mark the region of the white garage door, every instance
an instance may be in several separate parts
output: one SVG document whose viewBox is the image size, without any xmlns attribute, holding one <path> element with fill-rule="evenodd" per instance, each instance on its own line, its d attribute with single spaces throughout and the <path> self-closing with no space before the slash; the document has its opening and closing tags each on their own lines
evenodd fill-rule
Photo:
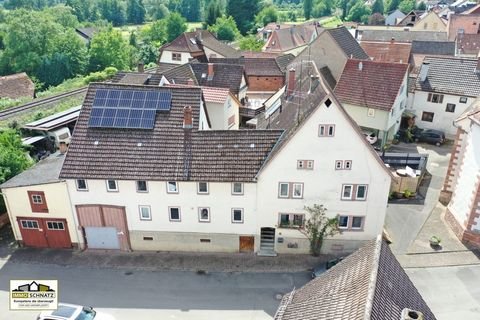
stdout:
<svg viewBox="0 0 480 320">
<path fill-rule="evenodd" d="M 85 232 L 88 248 L 93 249 L 120 249 L 120 245 L 117 233 L 117 229 L 113 227 L 85 227 Z"/>
</svg>

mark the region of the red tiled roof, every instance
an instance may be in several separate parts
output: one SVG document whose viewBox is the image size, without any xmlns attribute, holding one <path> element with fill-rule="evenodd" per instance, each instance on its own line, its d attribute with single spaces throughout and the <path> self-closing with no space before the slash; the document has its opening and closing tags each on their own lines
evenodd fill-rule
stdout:
<svg viewBox="0 0 480 320">
<path fill-rule="evenodd" d="M 28 97 L 33 98 L 35 89 L 35 85 L 25 72 L 6 76 L 0 76 L 0 98 L 6 98 L 15 99 L 23 97 Z"/>
<path fill-rule="evenodd" d="M 390 111 L 394 103 L 408 69 L 408 64 L 369 61 L 353 59 L 349 59 L 346 64 L 335 89 L 335 94 L 342 103 Z"/>
<path fill-rule="evenodd" d="M 411 43 L 383 42 L 361 42 L 360 45 L 369 56 L 375 61 L 391 62 L 400 63 L 408 63 L 410 55 L 411 47 Z"/>
<path fill-rule="evenodd" d="M 204 98 L 206 102 L 220 103 L 224 103 L 227 98 L 229 94 L 229 89 L 227 88 L 204 87 L 203 87 L 202 86 L 202 90 Z"/>
</svg>

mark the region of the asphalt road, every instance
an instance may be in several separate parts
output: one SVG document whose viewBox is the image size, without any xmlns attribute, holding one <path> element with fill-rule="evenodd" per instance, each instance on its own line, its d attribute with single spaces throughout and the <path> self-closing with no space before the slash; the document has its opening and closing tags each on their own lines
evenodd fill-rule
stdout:
<svg viewBox="0 0 480 320">
<path fill-rule="evenodd" d="M 59 279 L 59 301 L 64 302 L 92 306 L 96 309 L 111 314 L 118 320 L 136 319 L 140 320 L 177 319 L 210 319 L 272 319 L 279 304 L 277 295 L 286 293 L 303 285 L 310 280 L 307 272 L 297 273 L 214 273 L 203 275 L 190 272 L 158 272 L 136 271 L 131 273 L 114 269 L 98 269 L 44 265 L 15 264 L 0 259 L 0 320 L 18 320 L 35 319 L 38 312 L 26 311 L 9 311 L 8 299 L 9 279 Z"/>
</svg>

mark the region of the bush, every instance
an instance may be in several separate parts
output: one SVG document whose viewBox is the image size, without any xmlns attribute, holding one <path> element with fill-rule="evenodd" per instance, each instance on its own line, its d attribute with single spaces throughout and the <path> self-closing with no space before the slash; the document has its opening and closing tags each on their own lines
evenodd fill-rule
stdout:
<svg viewBox="0 0 480 320">
<path fill-rule="evenodd" d="M 99 82 L 104 81 L 114 76 L 118 71 L 116 68 L 112 67 L 108 67 L 102 71 L 90 73 L 89 75 L 84 78 L 84 84 L 88 84 L 92 82 Z"/>
</svg>

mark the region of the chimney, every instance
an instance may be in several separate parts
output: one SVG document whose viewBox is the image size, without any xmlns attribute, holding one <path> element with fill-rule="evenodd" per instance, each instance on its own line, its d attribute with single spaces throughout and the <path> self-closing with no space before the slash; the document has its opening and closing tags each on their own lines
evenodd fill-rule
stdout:
<svg viewBox="0 0 480 320">
<path fill-rule="evenodd" d="M 429 69 L 429 62 L 423 62 L 421 67 L 419 77 L 420 77 L 420 81 L 424 83 L 427 78 Z"/>
<path fill-rule="evenodd" d="M 424 320 L 424 315 L 419 311 L 414 310 L 406 308 L 402 310 L 401 316 L 399 320 Z"/>
<path fill-rule="evenodd" d="M 208 80 L 212 80 L 213 78 L 214 72 L 214 68 L 213 63 L 208 63 L 208 67 L 207 76 Z"/>
<path fill-rule="evenodd" d="M 363 63 L 360 61 L 358 64 L 358 70 L 361 71 L 363 70 Z"/>
<path fill-rule="evenodd" d="M 68 148 L 66 142 L 62 141 L 60 142 L 59 143 L 59 151 L 61 154 L 65 154 L 67 152 Z"/>
<path fill-rule="evenodd" d="M 139 72 L 143 73 L 144 71 L 144 65 L 143 61 L 139 61 L 137 67 L 138 72 Z"/>
<path fill-rule="evenodd" d="M 189 85 L 193 86 L 194 84 L 194 83 L 193 79 L 189 78 L 187 80 L 187 85 Z"/>
<path fill-rule="evenodd" d="M 287 92 L 287 97 L 290 97 L 293 93 L 295 90 L 296 81 L 295 76 L 295 69 L 293 68 L 292 67 L 289 71 L 288 75 Z"/>
<path fill-rule="evenodd" d="M 190 106 L 186 106 L 185 108 L 184 106 L 184 113 L 183 128 L 186 129 L 192 129 L 193 127 L 193 122 L 192 109 Z"/>
</svg>

